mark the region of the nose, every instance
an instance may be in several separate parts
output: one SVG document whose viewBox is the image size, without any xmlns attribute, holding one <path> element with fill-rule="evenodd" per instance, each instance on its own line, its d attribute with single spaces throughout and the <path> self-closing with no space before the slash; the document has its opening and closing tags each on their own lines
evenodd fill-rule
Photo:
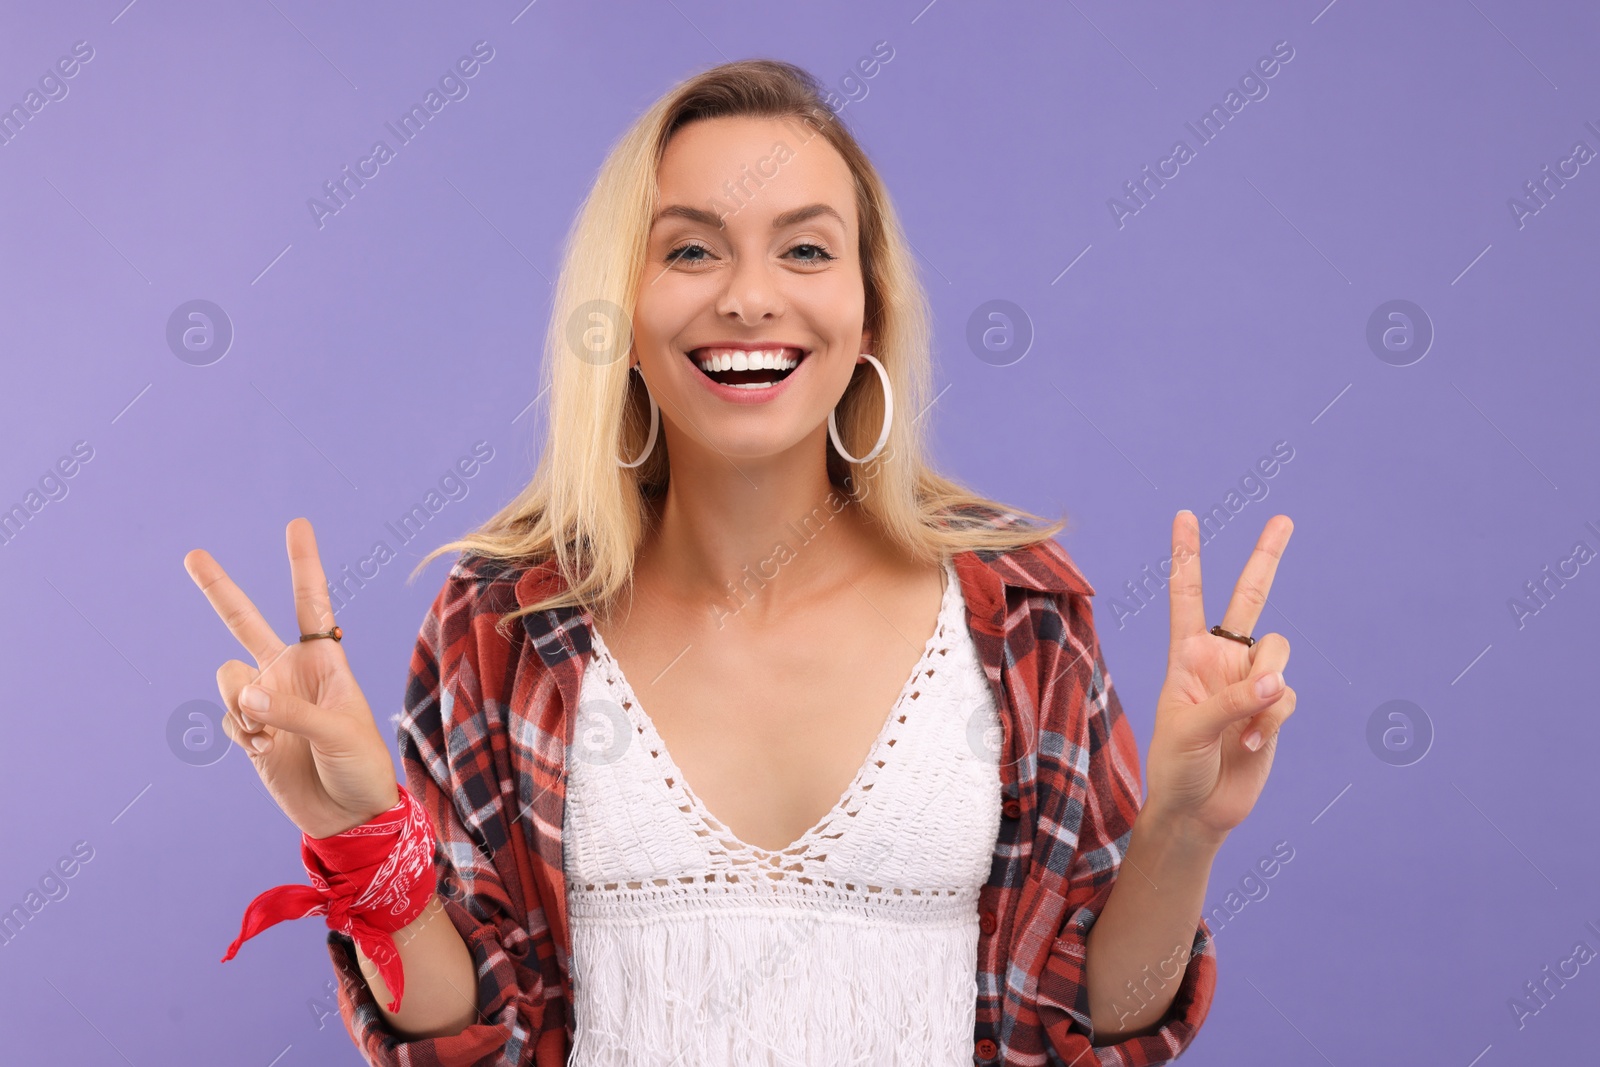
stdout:
<svg viewBox="0 0 1600 1067">
<path fill-rule="evenodd" d="M 727 284 L 717 300 L 718 317 L 733 316 L 749 325 L 769 316 L 777 316 L 783 309 L 785 303 L 778 280 L 773 271 L 760 256 L 750 257 L 741 256 L 727 276 Z"/>
</svg>

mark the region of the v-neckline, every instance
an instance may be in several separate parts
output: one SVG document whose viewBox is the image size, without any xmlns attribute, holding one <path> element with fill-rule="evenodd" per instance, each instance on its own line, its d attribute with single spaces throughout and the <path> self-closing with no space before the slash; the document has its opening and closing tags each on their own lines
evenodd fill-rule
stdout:
<svg viewBox="0 0 1600 1067">
<path fill-rule="evenodd" d="M 663 764 L 666 787 L 676 804 L 692 818 L 695 830 L 731 856 L 746 855 L 768 863 L 792 863 L 802 858 L 809 848 L 846 809 L 851 799 L 874 780 L 887 761 L 882 754 L 890 748 L 907 716 L 902 713 L 933 657 L 945 647 L 947 629 L 960 621 L 952 603 L 952 594 L 959 588 L 950 559 L 941 560 L 941 573 L 944 586 L 933 632 L 925 641 L 921 653 L 892 704 L 864 760 L 837 800 L 815 823 L 788 845 L 775 850 L 746 842 L 715 816 L 691 787 L 626 676 L 597 627 L 590 626 L 593 654 L 607 662 L 629 706 L 624 710 L 647 749 L 652 765 Z"/>
</svg>

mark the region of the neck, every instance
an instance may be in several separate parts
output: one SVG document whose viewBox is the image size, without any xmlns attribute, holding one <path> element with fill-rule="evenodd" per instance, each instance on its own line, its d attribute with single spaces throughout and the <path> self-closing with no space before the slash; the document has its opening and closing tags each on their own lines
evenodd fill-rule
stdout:
<svg viewBox="0 0 1600 1067">
<path fill-rule="evenodd" d="M 672 443 L 669 488 L 654 504 L 654 520 L 636 559 L 636 575 L 647 575 L 652 584 L 687 603 L 746 604 L 759 617 L 838 585 L 842 577 L 860 573 L 880 551 L 857 504 L 827 479 L 825 425 L 784 454 L 752 460 Z"/>
</svg>

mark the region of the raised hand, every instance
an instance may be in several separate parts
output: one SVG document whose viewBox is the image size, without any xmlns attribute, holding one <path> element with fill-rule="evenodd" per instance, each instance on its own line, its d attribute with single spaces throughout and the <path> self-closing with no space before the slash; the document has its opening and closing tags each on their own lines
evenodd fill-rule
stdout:
<svg viewBox="0 0 1600 1067">
<path fill-rule="evenodd" d="M 249 755 L 266 788 L 292 822 L 312 838 L 325 838 L 364 823 L 398 803 L 398 787 L 391 757 L 339 642 L 329 638 L 284 644 L 250 600 L 204 549 L 194 549 L 184 557 L 184 567 L 228 628 L 255 660 L 255 667 L 236 659 L 225 662 L 217 671 L 218 688 L 227 709 L 223 722 L 225 733 Z M 299 632 L 312 633 L 333 629 L 334 621 L 311 523 L 296 517 L 285 530 Z M 258 705 L 251 700 L 258 691 L 266 700 Z"/>
<path fill-rule="evenodd" d="M 1178 512 L 1173 525 L 1174 572 L 1169 585 L 1171 628 L 1167 675 L 1159 695 L 1154 730 L 1147 761 L 1148 809 L 1219 843 L 1252 810 L 1270 772 L 1280 725 L 1294 712 L 1296 693 L 1281 677 L 1291 653 L 1288 641 L 1276 631 L 1258 638 L 1253 647 L 1209 632 L 1202 596 L 1198 519 L 1190 512 Z M 1269 519 L 1237 582 L 1220 627 L 1250 637 L 1266 601 L 1280 559 L 1294 528 L 1286 514 Z"/>
</svg>

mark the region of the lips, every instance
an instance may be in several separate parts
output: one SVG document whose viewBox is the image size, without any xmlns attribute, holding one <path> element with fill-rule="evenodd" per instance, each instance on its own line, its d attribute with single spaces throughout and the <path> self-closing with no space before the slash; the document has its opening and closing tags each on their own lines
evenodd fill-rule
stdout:
<svg viewBox="0 0 1600 1067">
<path fill-rule="evenodd" d="M 809 354 L 809 350 L 794 345 L 768 344 L 759 346 L 749 345 L 708 345 L 689 350 L 685 355 L 702 374 L 721 385 L 757 391 L 767 388 L 789 376 Z M 708 370 L 707 363 L 716 368 Z"/>
</svg>

